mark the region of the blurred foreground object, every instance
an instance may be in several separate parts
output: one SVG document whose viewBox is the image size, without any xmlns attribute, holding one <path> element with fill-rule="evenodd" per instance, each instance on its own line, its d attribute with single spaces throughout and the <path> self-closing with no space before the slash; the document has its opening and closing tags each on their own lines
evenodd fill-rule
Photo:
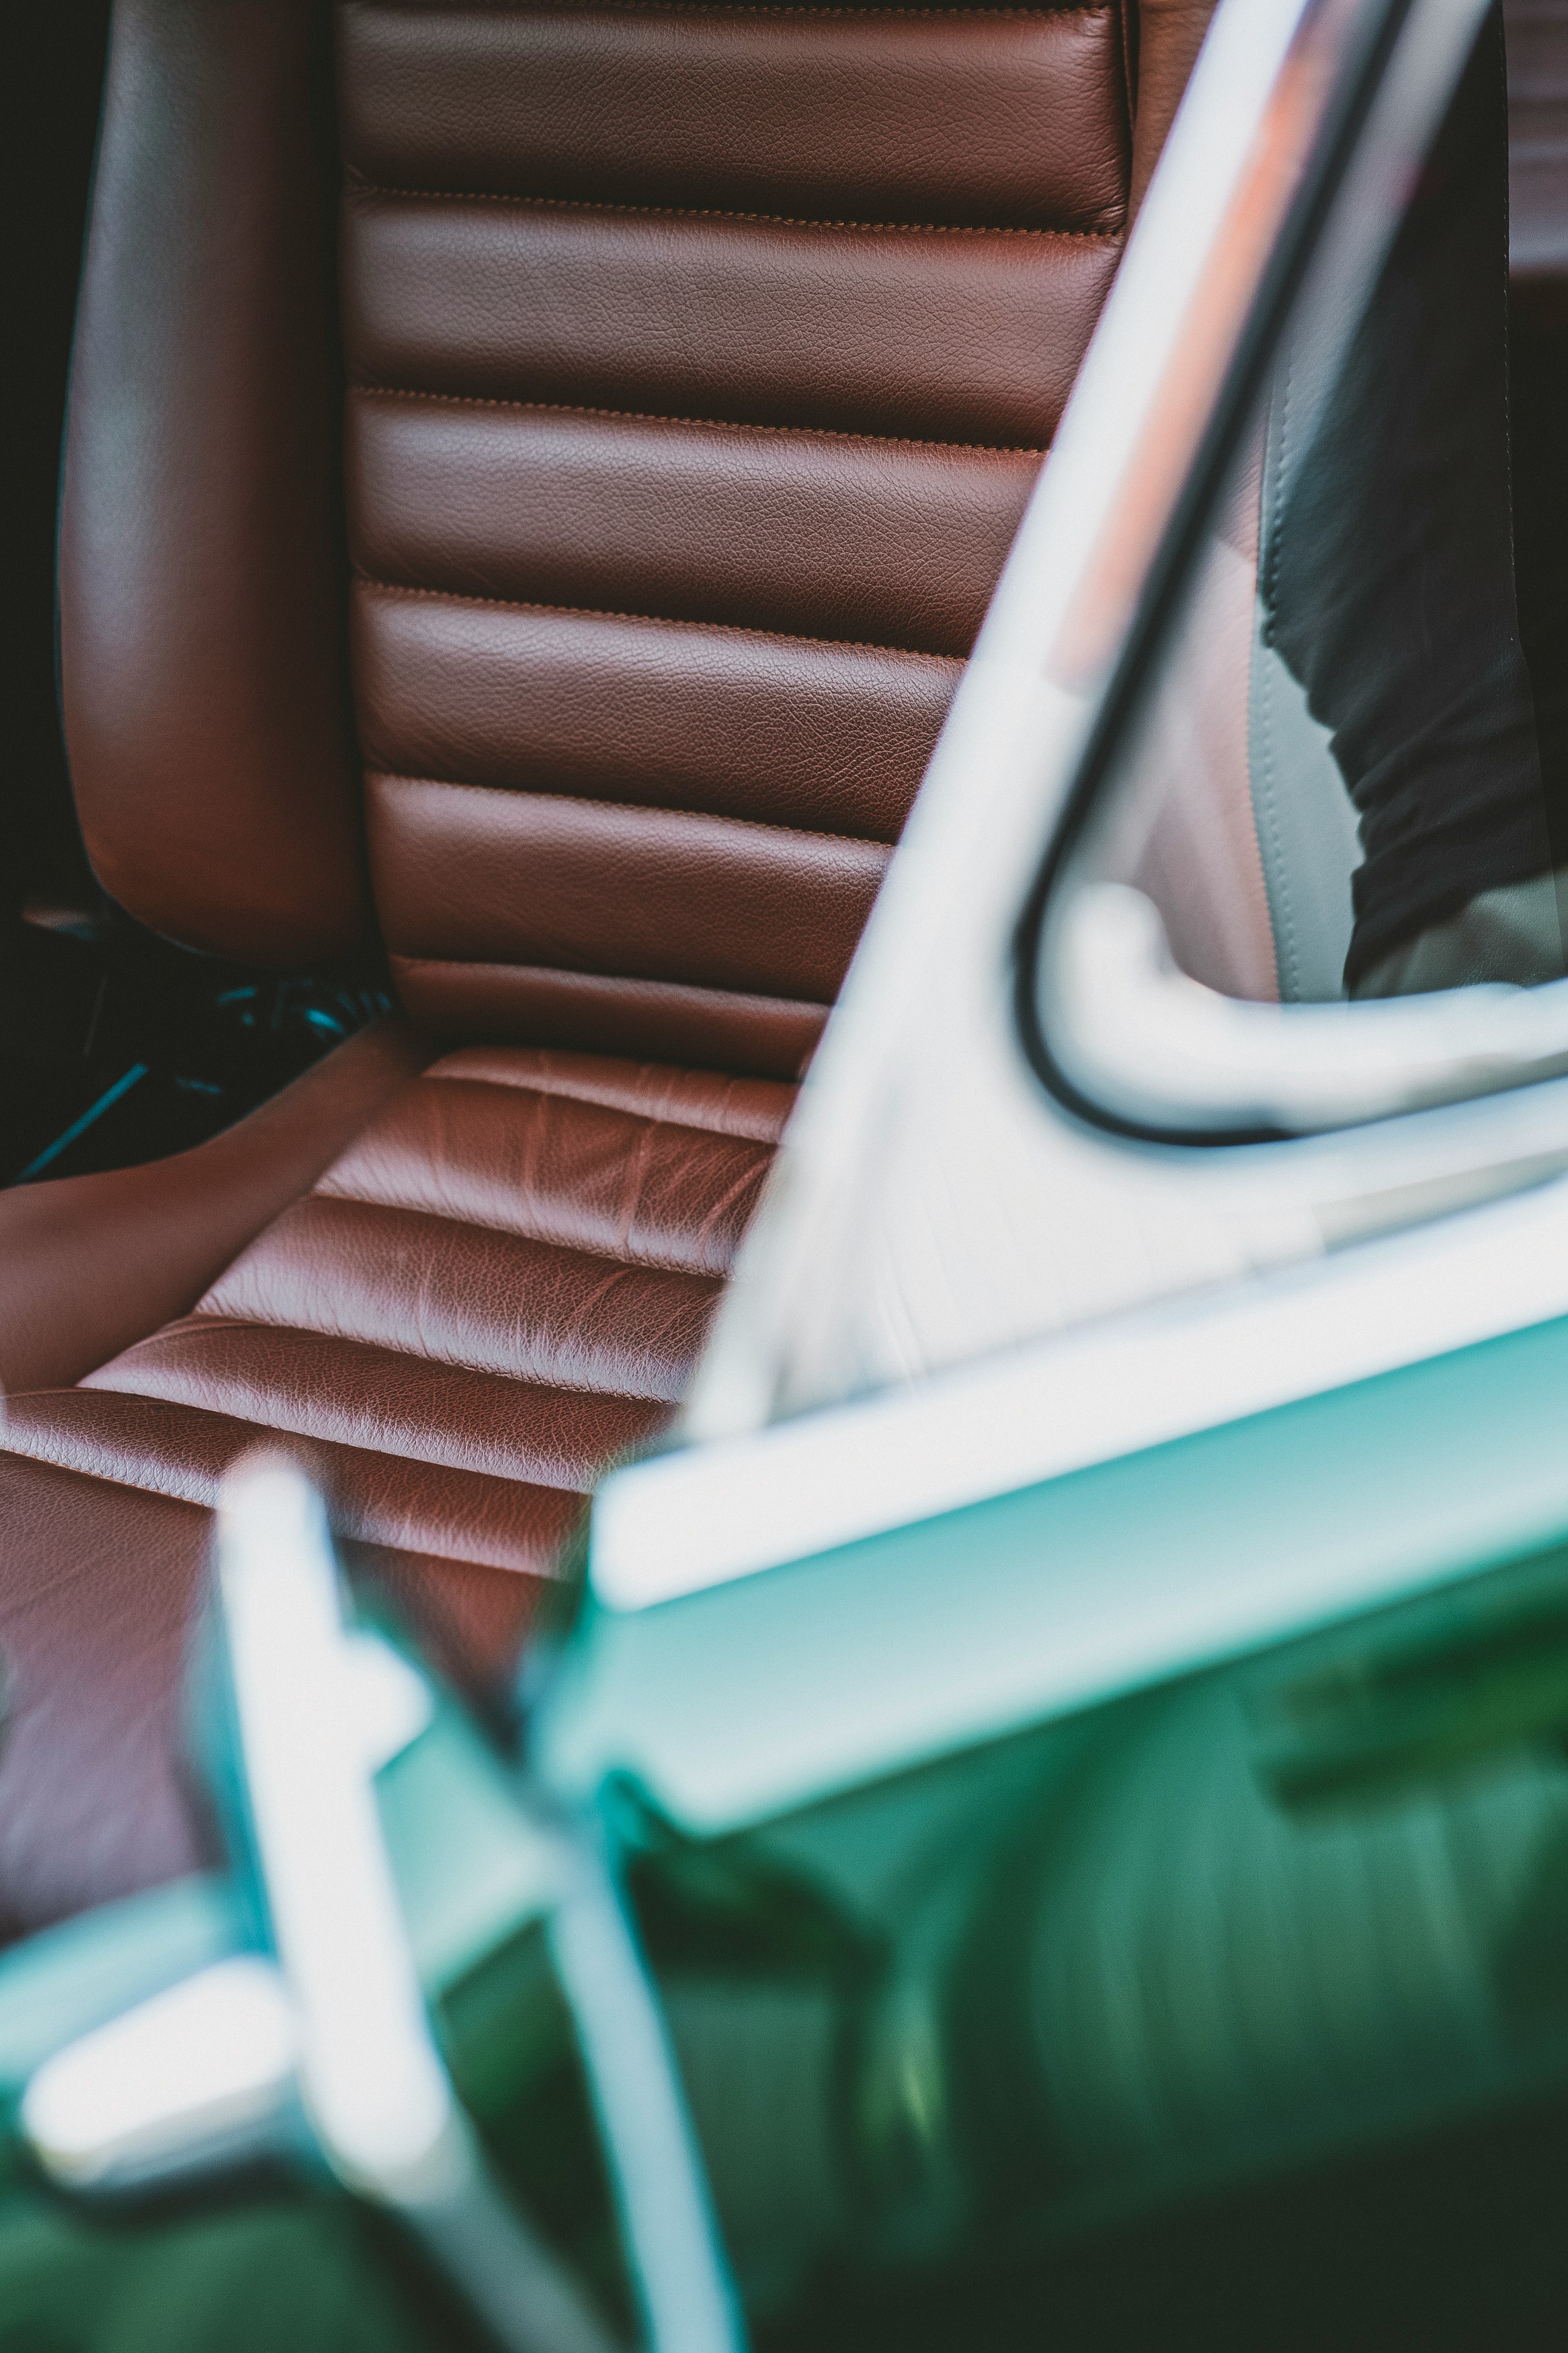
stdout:
<svg viewBox="0 0 1568 2353">
<path fill-rule="evenodd" d="M 839 2313 L 949 2283 L 980 2297 L 1149 2216 L 1371 2148 L 1394 2149 L 1568 2091 L 1568 1979 L 1555 1963 L 1568 1838 L 1568 1474 L 1543 1462 L 1525 1494 L 1517 1451 L 1568 1370 L 1556 1330 L 1488 1368 L 1458 1358 L 992 1504 L 785 1575 L 742 1577 L 674 1601 L 608 1607 L 595 1567 L 574 1637 L 523 1727 L 522 1764 L 482 1734 L 381 1633 L 344 1628 L 320 1506 L 298 1474 L 273 1462 L 241 1472 L 226 1503 L 216 1571 L 223 1642 L 196 1662 L 206 1771 L 234 1860 L 225 1881 L 187 1883 L 47 1935 L 0 1965 L 0 2064 L 17 2135 L 0 2223 L 0 2319 L 68 2313 L 72 2277 L 140 2264 L 177 2290 L 181 2233 L 273 2209 L 304 2232 L 339 2213 L 332 2278 L 367 2257 L 354 2211 L 395 2218 L 447 2285 L 404 2295 L 411 2343 L 433 2293 L 485 2342 L 552 2350 L 738 2345 L 727 2267 L 769 2340 L 808 2342 Z M 1513 1540 L 1489 1492 L 1500 1567 L 1475 1573 L 1436 1474 L 1458 1425 L 1509 1460 Z M 1377 1506 L 1373 1464 L 1406 1481 L 1426 1461 L 1427 1515 Z M 69 2224 L 28 2183 L 26 2155 L 84 2213 Z M 94 2319 L 59 2340 L 97 2353 L 121 2341 Z M 231 2341 L 197 2319 L 167 2340 L 194 2349 Z M 389 2241 L 372 2269 L 395 2279 L 407 2261 Z M 1313 1469 L 1323 1447 L 1338 1466 L 1332 1495 Z"/>
</svg>

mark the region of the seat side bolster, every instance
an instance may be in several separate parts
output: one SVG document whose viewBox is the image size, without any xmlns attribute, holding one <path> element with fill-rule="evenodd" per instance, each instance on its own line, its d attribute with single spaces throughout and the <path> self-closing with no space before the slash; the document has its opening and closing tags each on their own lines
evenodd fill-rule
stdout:
<svg viewBox="0 0 1568 2353">
<path fill-rule="evenodd" d="M 327 13 L 309 1 L 116 0 L 88 244 L 74 338 L 59 538 L 59 630 L 63 713 L 77 808 L 93 869 L 112 897 L 153 929 L 199 950 L 289 969 L 353 953 L 372 934 L 348 696 L 336 448 L 341 396 L 331 265 L 335 166 L 316 121 L 330 65 Z"/>
<path fill-rule="evenodd" d="M 237 1252 L 314 1181 L 388 1098 L 423 1067 L 430 1054 L 405 1021 L 392 1017 L 360 1033 L 231 1129 L 189 1151 L 146 1166 L 58 1180 L 0 1193 L 0 1389 L 16 1392 L 69 1385 L 169 1320 L 185 1314 Z"/>
</svg>

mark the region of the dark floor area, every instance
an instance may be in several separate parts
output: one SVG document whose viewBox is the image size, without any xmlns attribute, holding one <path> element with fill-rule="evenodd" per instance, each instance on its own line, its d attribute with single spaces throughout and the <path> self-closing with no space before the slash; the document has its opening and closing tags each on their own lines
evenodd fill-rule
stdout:
<svg viewBox="0 0 1568 2353">
<path fill-rule="evenodd" d="M 887 2293 L 837 2282 L 824 2302 L 835 2319 L 802 2332 L 758 2332 L 758 2353 L 1550 2353 L 1568 2345 L 1568 2105 L 1559 2103 L 1202 2204 L 1022 2264 L 989 2261 L 970 2279 Z"/>
<path fill-rule="evenodd" d="M 0 930 L 0 1186 L 116 1167 L 164 1156 L 214 1134 L 267 1098 L 384 1007 L 388 1001 L 372 981 L 338 976 L 283 977 L 174 949 L 121 918 L 36 909 Z"/>
</svg>

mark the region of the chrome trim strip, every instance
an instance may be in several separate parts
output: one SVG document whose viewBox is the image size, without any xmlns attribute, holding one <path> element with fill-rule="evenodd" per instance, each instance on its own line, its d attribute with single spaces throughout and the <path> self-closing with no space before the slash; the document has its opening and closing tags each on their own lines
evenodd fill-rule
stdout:
<svg viewBox="0 0 1568 2353">
<path fill-rule="evenodd" d="M 1205 1291 L 852 1404 L 776 1424 L 758 1433 L 657 1457 L 610 1476 L 595 1503 L 590 1578 L 597 1599 L 613 1610 L 640 1610 L 1357 1381 L 1568 1314 L 1568 1183 L 1557 1179 L 1521 1197 L 1246 1282 Z M 1562 1126 L 1567 1091 L 1559 1083 L 1538 1091 L 1547 1125 Z"/>
<path fill-rule="evenodd" d="M 535 1752 L 552 1787 L 584 1797 L 623 1777 L 677 1830 L 720 1837 L 952 1754 L 1220 1663 L 1562 1544 L 1568 1519 L 1568 1455 L 1560 1440 L 1568 1371 L 1568 1324 L 1526 1331 L 1484 1367 L 1447 1356 L 1377 1383 L 1150 1452 L 1105 1474 L 1060 1481 L 974 1512 L 658 1609 L 595 1615 L 591 1635 L 566 1662 Z"/>
<path fill-rule="evenodd" d="M 1210 1135 L 1217 1129 L 1325 1132 L 1521 1086 L 1568 1072 L 1568 979 L 1528 988 L 1494 983 L 1368 1003 L 1275 1004 L 1237 1000 L 1195 980 L 1176 966 L 1158 907 L 1140 891 L 1120 883 L 1086 883 L 1072 891 L 1047 937 L 1045 988 L 1053 1007 L 1052 1038 L 1060 1064 L 1079 1093 L 1131 1122 L 1166 1132 Z"/>
<path fill-rule="evenodd" d="M 344 1701 L 347 1647 L 331 1543 L 321 1498 L 286 1458 L 261 1456 L 230 1472 L 219 1504 L 216 1574 L 245 1773 L 245 1795 L 277 1957 L 297 2020 L 300 2100 L 325 2159 L 347 2187 L 390 2208 L 415 2232 L 509 2353 L 616 2353 L 615 2341 L 563 2264 L 496 2184 L 435 2044 L 379 1820 L 363 1723 Z"/>
<path fill-rule="evenodd" d="M 296 2019 L 282 1978 L 270 1959 L 245 1953 L 215 1963 L 78 2038 L 45 2060 L 28 2082 L 18 2108 L 20 2128 L 44 2174 L 65 2190 L 109 2196 L 173 2185 L 289 2147 L 298 2132 Z"/>
</svg>

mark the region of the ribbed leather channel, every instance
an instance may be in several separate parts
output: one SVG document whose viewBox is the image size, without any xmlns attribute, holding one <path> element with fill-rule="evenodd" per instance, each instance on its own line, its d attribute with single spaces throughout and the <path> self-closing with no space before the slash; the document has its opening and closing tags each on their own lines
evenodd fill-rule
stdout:
<svg viewBox="0 0 1568 2353">
<path fill-rule="evenodd" d="M 660 1056 L 784 1078 L 798 1073 L 835 997 L 1114 269 L 1125 219 L 1129 140 L 1121 11 L 400 5 L 347 0 L 339 19 L 354 680 L 375 897 L 405 1003 L 442 1032 Z"/>
<path fill-rule="evenodd" d="M 0 1936 L 196 1866 L 205 1852 L 179 1777 L 182 1661 L 208 1551 L 207 1514 L 231 1461 L 273 1434 L 322 1482 L 351 1566 L 384 1588 L 446 1670 L 471 1687 L 504 1683 L 590 1488 L 610 1461 L 659 1430 L 679 1397 L 793 1100 L 794 1088 L 763 1080 L 505 1046 L 458 1050 L 388 1091 L 310 1187 L 268 1223 L 185 1314 L 118 1354 L 78 1385 L 8 1397 L 0 1456 L 0 1652 L 6 1665 L 7 1736 L 0 1761 Z M 363 1093 L 365 1047 L 357 1040 L 300 1085 L 316 1125 L 331 1124 L 330 1078 Z"/>
<path fill-rule="evenodd" d="M 678 1401 L 794 1095 L 788 1087 L 522 1050 L 479 1048 L 447 1056 L 405 1087 L 314 1186 L 235 1261 L 188 1315 L 130 1348 L 74 1388 L 10 1400 L 6 1441 L 13 1451 L 188 1501 L 210 1503 L 226 1462 L 265 1430 L 304 1439 L 350 1538 L 419 1560 L 549 1574 L 582 1496 L 608 1461 L 658 1430 Z"/>
</svg>

